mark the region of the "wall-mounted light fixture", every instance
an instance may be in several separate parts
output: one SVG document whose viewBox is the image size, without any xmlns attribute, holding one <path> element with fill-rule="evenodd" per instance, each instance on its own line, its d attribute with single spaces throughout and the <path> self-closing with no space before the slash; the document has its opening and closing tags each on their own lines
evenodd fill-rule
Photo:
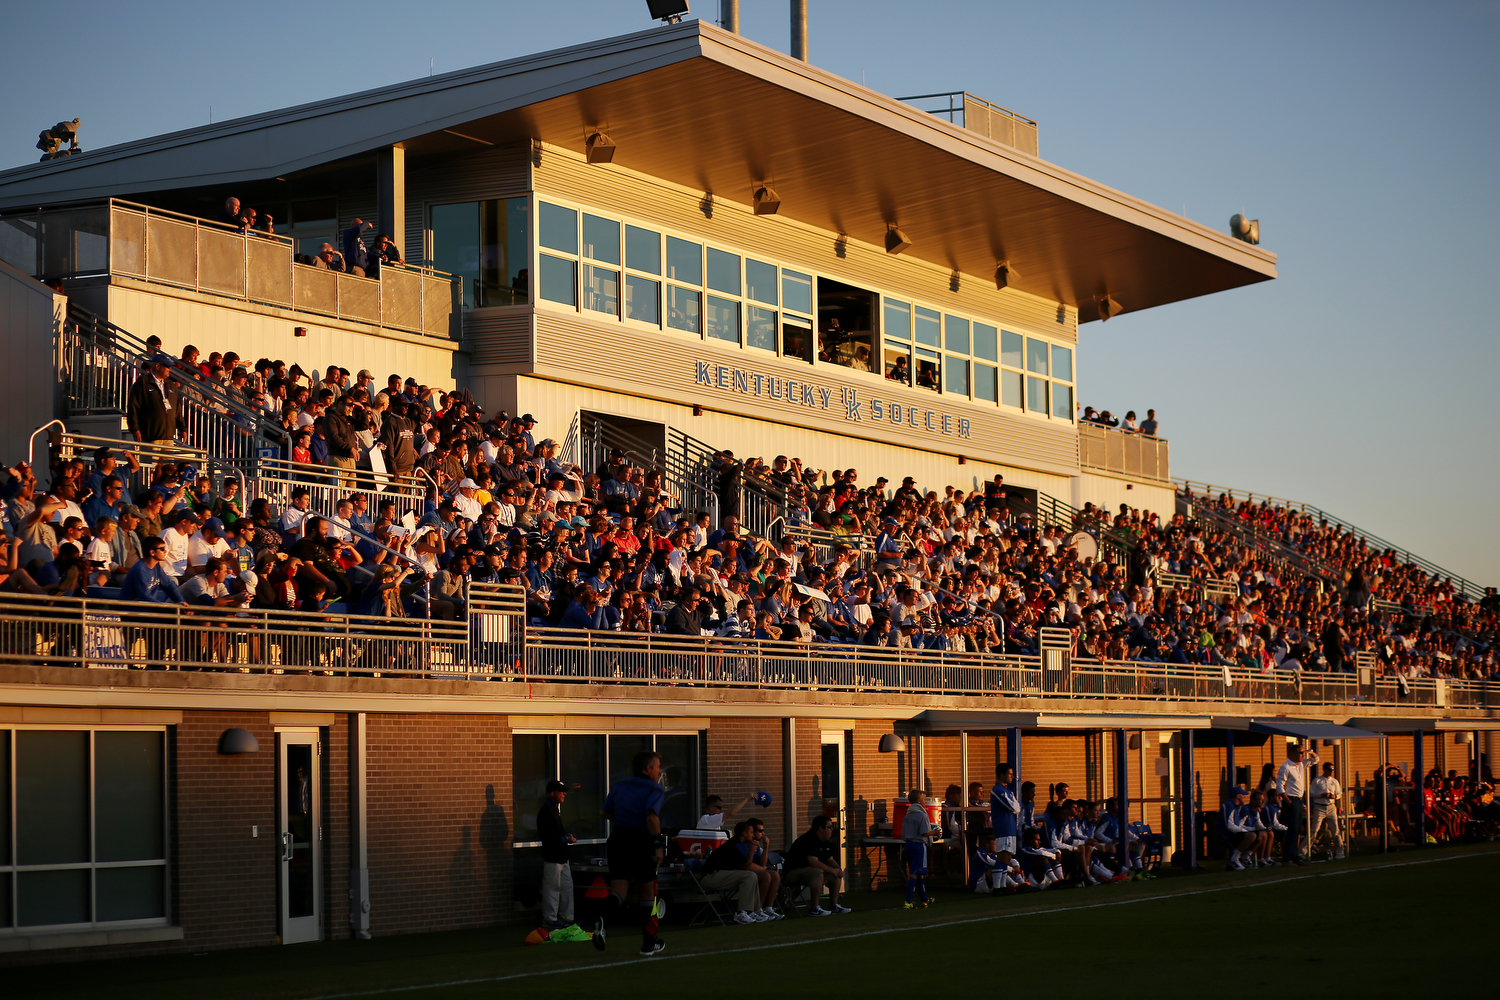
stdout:
<svg viewBox="0 0 1500 1000">
<path fill-rule="evenodd" d="M 230 728 L 223 732 L 219 740 L 218 751 L 219 755 L 235 755 L 259 752 L 259 744 L 254 734 L 243 728 Z"/>
</svg>

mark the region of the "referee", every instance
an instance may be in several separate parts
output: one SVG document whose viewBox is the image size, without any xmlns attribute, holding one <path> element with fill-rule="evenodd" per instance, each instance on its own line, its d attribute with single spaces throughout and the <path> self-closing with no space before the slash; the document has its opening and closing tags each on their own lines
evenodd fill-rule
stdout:
<svg viewBox="0 0 1500 1000">
<path fill-rule="evenodd" d="M 634 888 L 638 903 L 643 909 L 643 935 L 640 955 L 649 957 L 665 950 L 665 943 L 656 936 L 661 910 L 656 898 L 656 872 L 665 852 L 660 817 L 665 792 L 659 781 L 662 769 L 659 755 L 653 751 L 641 751 L 632 758 L 632 777 L 614 784 L 606 799 L 602 815 L 613 823 L 607 849 L 611 893 L 606 902 L 606 914 L 613 921 L 623 909 L 625 896 L 629 888 Z M 606 947 L 604 918 L 599 918 L 592 941 L 599 951 Z"/>
</svg>

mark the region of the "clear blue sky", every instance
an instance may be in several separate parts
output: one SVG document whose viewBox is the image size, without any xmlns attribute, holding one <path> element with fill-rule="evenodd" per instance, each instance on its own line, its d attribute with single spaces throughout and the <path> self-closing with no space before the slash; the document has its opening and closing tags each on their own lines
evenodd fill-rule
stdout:
<svg viewBox="0 0 1500 1000">
<path fill-rule="evenodd" d="M 891 95 L 966 89 L 1039 121 L 1041 155 L 1053 162 L 1220 229 L 1240 210 L 1261 221 L 1263 246 L 1279 254 L 1279 280 L 1084 327 L 1079 358 L 1080 402 L 1115 411 L 1158 409 L 1177 475 L 1309 501 L 1481 583 L 1500 583 L 1500 521 L 1483 507 L 1500 493 L 1492 397 L 1500 366 L 1496 288 L 1500 253 L 1493 220 L 1500 163 L 1500 2 L 1031 3 L 810 0 L 810 55 L 819 66 Z M 205 123 L 235 117 L 426 75 L 430 57 L 439 72 L 647 28 L 645 1 L 265 3 L 169 2 L 115 4 L 57 1 L 43 5 L 6 4 L 0 20 L 11 43 L 0 67 L 0 166 L 32 162 L 35 133 L 59 119 L 82 116 L 85 149 Z M 790 41 L 787 0 L 742 0 L 742 34 L 783 51 Z M 717 0 L 694 0 L 694 16 L 717 19 Z"/>
</svg>

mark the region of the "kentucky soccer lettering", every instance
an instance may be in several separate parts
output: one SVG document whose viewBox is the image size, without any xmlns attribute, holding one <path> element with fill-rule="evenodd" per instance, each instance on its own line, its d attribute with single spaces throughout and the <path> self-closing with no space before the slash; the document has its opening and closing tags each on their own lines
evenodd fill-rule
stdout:
<svg viewBox="0 0 1500 1000">
<path fill-rule="evenodd" d="M 971 431 L 970 419 L 909 405 L 872 398 L 862 402 L 857 388 L 847 386 L 832 390 L 795 379 L 772 376 L 702 361 L 697 361 L 695 383 L 724 391 L 763 397 L 791 405 L 825 410 L 843 408 L 846 420 L 858 422 L 871 421 L 886 422 L 929 432 L 968 438 Z"/>
</svg>

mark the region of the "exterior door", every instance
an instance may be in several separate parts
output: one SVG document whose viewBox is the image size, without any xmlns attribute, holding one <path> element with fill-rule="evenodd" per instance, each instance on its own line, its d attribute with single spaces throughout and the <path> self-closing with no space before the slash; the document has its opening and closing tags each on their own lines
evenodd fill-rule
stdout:
<svg viewBox="0 0 1500 1000">
<path fill-rule="evenodd" d="M 841 730 L 823 730 L 821 734 L 821 762 L 820 785 L 823 803 L 823 814 L 833 819 L 837 825 L 839 841 L 841 845 L 839 863 L 840 867 L 846 866 L 847 834 L 848 836 L 845 742 L 845 733 Z"/>
<path fill-rule="evenodd" d="M 317 729 L 278 732 L 278 865 L 281 941 L 287 944 L 321 940 L 321 839 L 320 764 L 321 748 Z"/>
</svg>

